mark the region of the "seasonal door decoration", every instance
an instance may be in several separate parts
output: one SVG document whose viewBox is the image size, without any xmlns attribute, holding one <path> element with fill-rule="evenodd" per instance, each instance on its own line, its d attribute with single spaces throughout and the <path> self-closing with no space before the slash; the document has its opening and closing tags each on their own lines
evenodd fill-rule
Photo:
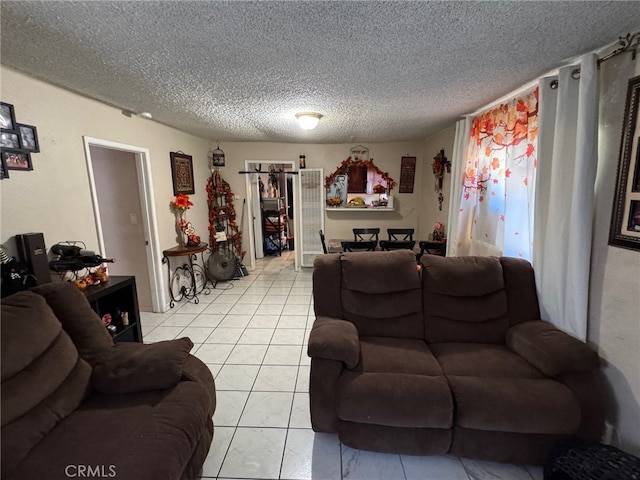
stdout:
<svg viewBox="0 0 640 480">
<path fill-rule="evenodd" d="M 435 185 L 435 190 L 438 194 L 439 210 L 442 210 L 442 206 L 444 199 L 442 192 L 443 182 L 445 171 L 450 174 L 451 167 L 451 163 L 445 155 L 444 148 L 438 152 L 434 158 L 432 165 L 432 169 L 436 180 Z"/>
</svg>

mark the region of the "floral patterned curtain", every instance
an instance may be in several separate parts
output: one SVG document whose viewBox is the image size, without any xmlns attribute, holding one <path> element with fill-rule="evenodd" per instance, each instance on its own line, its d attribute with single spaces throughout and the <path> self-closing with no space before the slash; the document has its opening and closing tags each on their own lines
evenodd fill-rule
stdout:
<svg viewBox="0 0 640 480">
<path fill-rule="evenodd" d="M 531 261 L 532 255 L 535 176 L 537 160 L 538 110 L 538 87 L 531 91 L 500 105 L 477 116 L 472 121 L 470 138 L 466 152 L 456 245 L 457 255 L 500 255 L 523 258 Z"/>
</svg>

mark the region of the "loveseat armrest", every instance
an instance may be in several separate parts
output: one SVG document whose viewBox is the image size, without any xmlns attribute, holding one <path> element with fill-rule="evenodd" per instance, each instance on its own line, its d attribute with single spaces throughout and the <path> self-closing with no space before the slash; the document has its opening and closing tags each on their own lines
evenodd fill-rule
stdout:
<svg viewBox="0 0 640 480">
<path fill-rule="evenodd" d="M 181 379 L 183 375 L 183 370 L 193 344 L 188 337 L 178 339 L 159 342 L 151 344 L 143 344 L 131 342 L 119 343 L 101 353 L 93 369 L 92 380 L 94 388 L 101 393 L 112 394 L 120 394 L 165 389 L 175 386 Z"/>
<path fill-rule="evenodd" d="M 315 321 L 309 337 L 308 352 L 308 356 L 332 360 L 336 360 L 344 362 L 347 367 L 352 368 L 358 364 L 360 356 L 360 343 L 357 329 L 354 324 L 349 321 L 328 317 L 319 316 Z"/>
<path fill-rule="evenodd" d="M 183 366 L 181 381 L 194 381 L 201 385 L 205 390 L 209 398 L 209 409 L 211 416 L 215 412 L 216 404 L 216 393 L 214 377 L 208 366 L 198 358 L 191 354 L 188 354 Z"/>
<path fill-rule="evenodd" d="M 511 327 L 507 330 L 505 339 L 507 347 L 522 357 L 546 375 L 552 377 L 562 374 L 573 372 L 583 372 L 595 369 L 599 366 L 599 358 L 596 352 L 584 343 L 562 331 L 545 321 L 541 320 L 531 320 Z"/>
</svg>

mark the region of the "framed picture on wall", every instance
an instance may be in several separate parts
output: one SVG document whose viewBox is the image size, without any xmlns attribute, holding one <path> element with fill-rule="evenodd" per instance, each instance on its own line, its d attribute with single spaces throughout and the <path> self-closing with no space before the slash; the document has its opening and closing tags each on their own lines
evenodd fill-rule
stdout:
<svg viewBox="0 0 640 480">
<path fill-rule="evenodd" d="M 1 154 L 0 157 L 0 179 L 9 178 L 9 174 L 6 165 L 4 158 Z"/>
<path fill-rule="evenodd" d="M 15 130 L 15 118 L 14 109 L 13 105 L 2 102 L 0 102 L 0 128 L 10 130 Z"/>
<path fill-rule="evenodd" d="M 39 152 L 39 145 L 36 126 L 17 123 L 16 126 L 19 133 L 20 143 L 20 148 L 28 151 L 34 153 Z"/>
<path fill-rule="evenodd" d="M 616 186 L 609 240 L 609 245 L 622 247 L 640 251 L 640 118 L 638 114 L 640 99 L 640 75 L 629 80 L 625 110 L 620 153 L 618 165 Z"/>
<path fill-rule="evenodd" d="M 24 151 L 3 149 L 1 154 L 3 162 L 7 170 L 33 170 L 33 168 L 30 153 Z"/>
<path fill-rule="evenodd" d="M 15 131 L 0 130 L 0 147 L 4 148 L 15 149 L 20 149 L 20 141 L 18 133 Z"/>
<path fill-rule="evenodd" d="M 171 166 L 174 195 L 183 194 L 195 194 L 192 157 L 179 151 L 180 152 L 170 152 Z"/>
</svg>

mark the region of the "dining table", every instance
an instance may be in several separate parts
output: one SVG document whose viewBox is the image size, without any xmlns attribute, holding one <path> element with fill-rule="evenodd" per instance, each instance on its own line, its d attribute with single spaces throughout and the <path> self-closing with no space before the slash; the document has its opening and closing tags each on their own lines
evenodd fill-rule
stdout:
<svg viewBox="0 0 640 480">
<path fill-rule="evenodd" d="M 343 252 L 342 246 L 342 242 L 345 241 L 354 242 L 353 238 L 330 238 L 327 242 L 327 253 L 339 253 Z M 414 246 L 413 251 L 416 255 L 420 253 L 419 241 Z M 382 251 L 378 242 L 378 246 L 376 247 L 376 251 Z"/>
</svg>

